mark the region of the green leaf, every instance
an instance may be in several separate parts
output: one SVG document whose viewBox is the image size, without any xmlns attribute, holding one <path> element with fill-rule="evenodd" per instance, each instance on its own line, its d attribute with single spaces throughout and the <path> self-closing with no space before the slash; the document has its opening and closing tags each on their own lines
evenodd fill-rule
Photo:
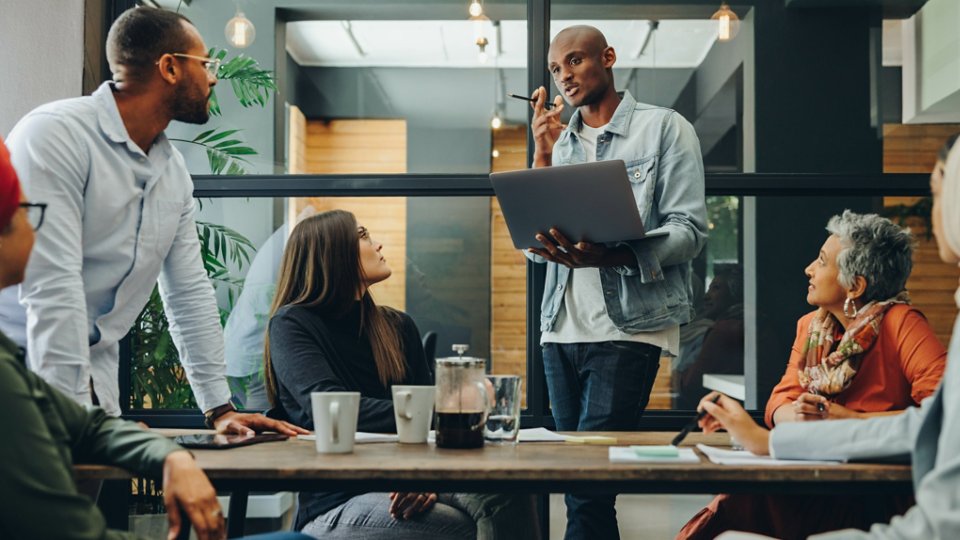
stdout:
<svg viewBox="0 0 960 540">
<path fill-rule="evenodd" d="M 239 132 L 239 129 L 229 129 L 218 132 L 215 130 L 211 130 L 211 132 L 202 138 L 199 137 L 194 139 L 194 141 L 200 143 L 205 144 L 209 144 L 220 140 Z"/>
<path fill-rule="evenodd" d="M 211 92 L 208 99 L 209 103 L 209 112 L 211 116 L 215 116 L 217 117 L 221 116 L 221 110 L 219 105 L 219 101 L 216 93 L 215 88 L 211 88 Z"/>
<path fill-rule="evenodd" d="M 203 132 L 197 135 L 193 140 L 193 142 L 196 142 L 201 141 L 212 134 L 216 131 L 216 129 L 212 129 Z"/>
<path fill-rule="evenodd" d="M 213 48 L 209 53 L 211 57 L 220 59 L 222 63 L 218 71 L 218 79 L 229 80 L 235 95 L 243 107 L 251 107 L 255 105 L 266 106 L 272 93 L 276 92 L 277 88 L 273 72 L 262 69 L 255 59 L 241 54 L 225 62 L 226 50 Z M 219 103 L 217 103 L 216 115 L 220 114 Z M 213 100 L 211 102 L 211 110 L 213 110 Z M 215 97 L 211 95 L 211 100 Z"/>
</svg>

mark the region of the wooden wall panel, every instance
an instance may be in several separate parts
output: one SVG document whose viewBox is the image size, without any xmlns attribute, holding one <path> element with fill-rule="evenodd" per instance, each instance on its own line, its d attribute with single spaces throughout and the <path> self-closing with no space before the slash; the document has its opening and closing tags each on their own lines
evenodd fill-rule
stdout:
<svg viewBox="0 0 960 540">
<path fill-rule="evenodd" d="M 908 218 L 904 225 L 910 227 L 917 240 L 913 270 L 907 283 L 914 305 L 923 311 L 938 337 L 945 345 L 949 343 L 957 310 L 953 295 L 957 287 L 960 270 L 944 263 L 940 260 L 935 240 L 926 238 L 927 230 L 925 223 L 920 218 Z M 960 132 L 960 124 L 944 124 L 912 125 L 888 124 L 884 127 L 884 173 L 929 173 L 935 164 L 938 151 L 950 135 Z M 912 205 L 921 198 L 915 197 L 888 197 L 884 199 L 884 206 Z"/>
<path fill-rule="evenodd" d="M 509 235 L 499 203 L 495 197 L 491 197 L 490 207 L 491 231 L 491 359 L 494 373 L 521 375 L 526 388 L 526 259 L 522 253 L 515 249 Z M 492 132 L 493 146 L 500 155 L 491 158 L 491 172 L 500 172 L 526 168 L 526 125 L 506 126 Z"/>
<path fill-rule="evenodd" d="M 884 145 L 883 159 L 885 173 L 930 173 L 936 160 L 937 153 L 948 137 L 960 131 L 960 124 L 885 124 L 883 129 Z"/>
<path fill-rule="evenodd" d="M 407 169 L 406 156 L 406 120 L 338 120 L 328 121 L 312 120 L 307 123 L 306 151 L 308 172 L 316 174 L 378 174 L 405 173 Z"/>
<path fill-rule="evenodd" d="M 288 130 L 289 128 L 287 149 L 288 153 L 288 174 L 307 174 L 306 156 L 307 140 L 306 142 L 307 121 L 301 110 L 296 105 L 290 105 L 288 111 Z"/>
<path fill-rule="evenodd" d="M 312 174 L 354 174 L 373 173 L 396 174 L 406 172 L 406 124 L 404 120 L 337 120 L 333 121 L 307 120 L 305 132 L 305 172 Z M 401 310 L 405 310 L 405 301 L 407 234 L 406 228 L 407 206 L 405 197 L 330 197 L 326 198 L 296 198 L 290 204 L 295 216 L 308 204 L 320 212 L 335 209 L 343 209 L 354 213 L 359 223 L 369 229 L 372 238 L 384 245 L 382 252 L 393 272 L 389 279 L 372 287 L 371 292 L 378 304 L 390 306 Z"/>
</svg>

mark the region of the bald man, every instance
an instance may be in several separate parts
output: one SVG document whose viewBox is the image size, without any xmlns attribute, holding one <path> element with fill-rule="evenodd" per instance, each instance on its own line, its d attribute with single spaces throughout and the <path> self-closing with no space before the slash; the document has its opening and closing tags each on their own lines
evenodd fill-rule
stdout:
<svg viewBox="0 0 960 540">
<path fill-rule="evenodd" d="M 647 231 L 665 231 L 668 235 L 644 240 L 594 244 L 582 239 L 568 239 L 556 228 L 537 235 L 543 246 L 526 252 L 532 260 L 548 264 L 541 314 L 541 342 L 550 399 L 557 428 L 564 431 L 636 431 L 657 373 L 661 353 L 678 354 L 680 325 L 692 319 L 690 261 L 699 254 L 707 235 L 703 167 L 698 138 L 689 122 L 671 109 L 638 103 L 628 92 L 616 92 L 612 68 L 617 54 L 598 29 L 587 26 L 573 26 L 562 31 L 551 41 L 547 65 L 560 94 L 546 111 L 547 91 L 542 87 L 533 93 L 535 156 L 535 168 L 616 159 L 624 160 L 635 199 Z M 613 496 L 567 494 L 567 539 L 619 539 Z M 565 103 L 576 108 L 567 127 L 560 122 Z"/>
</svg>

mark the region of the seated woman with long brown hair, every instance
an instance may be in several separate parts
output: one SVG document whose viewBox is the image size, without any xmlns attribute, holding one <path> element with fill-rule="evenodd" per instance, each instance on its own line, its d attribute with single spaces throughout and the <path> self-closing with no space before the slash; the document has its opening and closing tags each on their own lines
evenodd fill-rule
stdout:
<svg viewBox="0 0 960 540">
<path fill-rule="evenodd" d="M 369 432 L 395 432 L 391 385 L 433 385 L 416 324 L 407 314 L 375 304 L 368 287 L 389 278 L 392 272 L 381 252 L 383 245 L 372 240 L 368 231 L 349 212 L 334 210 L 305 219 L 294 228 L 282 259 L 265 349 L 267 391 L 276 413 L 312 430 L 311 392 L 354 391 L 361 393 L 358 430 Z M 462 539 L 539 538 L 531 498 L 500 495 L 413 493 L 301 493 L 296 529 L 321 538 Z"/>
<path fill-rule="evenodd" d="M 912 269 L 913 240 L 909 232 L 876 214 L 857 214 L 847 211 L 830 219 L 827 229 L 830 234 L 817 257 L 804 271 L 809 279 L 806 301 L 817 309 L 798 320 L 796 338 L 784 375 L 766 404 L 766 422 L 769 428 L 786 423 L 873 417 L 899 414 L 933 394 L 945 371 L 946 351 L 921 312 L 911 306 L 904 287 Z M 866 529 L 873 523 L 886 521 L 908 509 L 913 501 L 907 497 L 868 495 L 857 497 L 815 497 L 793 494 L 764 496 L 748 495 L 720 495 L 685 525 L 676 539 L 712 539 L 728 529 L 768 534 L 786 540 L 844 527 Z"/>
</svg>

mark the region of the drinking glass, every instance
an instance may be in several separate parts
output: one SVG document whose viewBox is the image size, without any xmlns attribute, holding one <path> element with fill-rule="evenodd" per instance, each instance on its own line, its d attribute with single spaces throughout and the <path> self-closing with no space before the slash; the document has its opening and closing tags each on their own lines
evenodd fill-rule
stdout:
<svg viewBox="0 0 960 540">
<path fill-rule="evenodd" d="M 520 419 L 521 391 L 521 380 L 519 376 L 511 375 L 493 375 L 488 377 L 491 387 L 492 400 L 490 409 L 484 429 L 484 437 L 487 442 L 493 443 L 514 444 L 518 442 Z"/>
</svg>

